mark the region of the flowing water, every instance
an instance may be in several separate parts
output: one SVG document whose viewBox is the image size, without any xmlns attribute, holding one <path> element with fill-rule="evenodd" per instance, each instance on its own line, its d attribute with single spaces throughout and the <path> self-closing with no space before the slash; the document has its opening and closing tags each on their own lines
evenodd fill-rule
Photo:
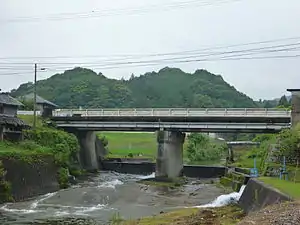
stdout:
<svg viewBox="0 0 300 225">
<path fill-rule="evenodd" d="M 230 201 L 238 199 L 241 193 L 234 193 L 227 195 L 223 195 L 223 190 L 210 183 L 212 180 L 199 180 L 191 179 L 187 184 L 182 187 L 174 189 L 163 187 L 148 186 L 137 183 L 138 180 L 154 177 L 154 174 L 147 176 L 130 175 L 111 172 L 101 172 L 99 175 L 91 177 L 77 185 L 70 188 L 53 193 L 49 193 L 43 196 L 40 196 L 30 201 L 15 203 L 9 203 L 0 206 L 0 225 L 33 225 L 37 224 L 42 225 L 50 224 L 56 225 L 60 224 L 85 225 L 90 225 L 107 224 L 112 217 L 118 213 L 125 219 L 133 219 L 157 214 L 180 208 L 191 207 L 195 206 L 202 207 L 208 207 L 220 206 L 226 204 Z"/>
</svg>

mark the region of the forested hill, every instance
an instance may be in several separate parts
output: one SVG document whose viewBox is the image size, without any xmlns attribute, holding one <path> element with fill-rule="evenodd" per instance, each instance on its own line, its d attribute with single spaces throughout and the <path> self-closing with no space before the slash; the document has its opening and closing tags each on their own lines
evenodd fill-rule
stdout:
<svg viewBox="0 0 300 225">
<path fill-rule="evenodd" d="M 75 68 L 53 76 L 45 80 L 38 81 L 37 86 L 37 93 L 48 100 L 52 101 L 62 107 L 87 107 L 91 108 L 110 107 L 257 107 L 257 104 L 250 98 L 225 82 L 221 76 L 212 74 L 204 70 L 197 70 L 194 74 L 185 73 L 179 69 L 166 67 L 158 72 L 147 73 L 138 77 L 133 76 L 128 80 L 121 80 L 107 79 L 103 74 L 98 74 L 91 70 L 82 68 Z M 33 92 L 33 83 L 21 84 L 18 89 L 12 90 L 11 94 L 16 97 L 24 95 Z"/>
</svg>

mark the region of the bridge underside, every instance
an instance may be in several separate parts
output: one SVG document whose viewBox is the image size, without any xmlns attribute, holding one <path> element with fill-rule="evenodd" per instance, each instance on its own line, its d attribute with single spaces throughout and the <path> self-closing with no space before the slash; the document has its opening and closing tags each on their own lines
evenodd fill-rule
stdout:
<svg viewBox="0 0 300 225">
<path fill-rule="evenodd" d="M 187 122 L 196 123 L 194 122 L 202 123 L 200 122 L 209 123 L 267 123 L 290 123 L 291 121 L 290 117 L 282 116 L 267 117 L 263 116 L 226 116 L 222 115 L 218 116 L 163 116 L 132 116 L 134 117 L 126 116 L 87 116 L 89 117 L 82 116 L 78 116 L 74 115 L 72 116 L 63 116 L 53 117 L 52 120 L 57 122 L 61 121 L 83 121 L 88 122 L 86 121 L 103 122 L 153 122 L 176 122 L 189 123 Z"/>
<path fill-rule="evenodd" d="M 233 133 L 237 132 L 242 133 L 276 133 L 285 128 L 289 128 L 289 124 L 282 123 L 278 124 L 258 123 L 260 124 L 246 123 L 181 123 L 151 122 L 110 122 L 88 121 L 71 121 L 67 122 L 56 122 L 57 126 L 64 129 L 74 129 L 90 131 L 123 131 L 130 132 L 128 131 L 136 132 L 134 131 L 143 132 L 153 132 L 159 130 L 173 131 L 188 132 L 201 132 L 224 133 Z"/>
</svg>

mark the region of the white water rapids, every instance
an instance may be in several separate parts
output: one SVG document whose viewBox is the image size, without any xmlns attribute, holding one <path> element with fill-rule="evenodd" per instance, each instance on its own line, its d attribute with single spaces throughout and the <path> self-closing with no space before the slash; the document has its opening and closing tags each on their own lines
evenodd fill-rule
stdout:
<svg viewBox="0 0 300 225">
<path fill-rule="evenodd" d="M 189 208 L 220 207 L 238 201 L 245 187 L 243 186 L 239 192 L 222 195 L 222 190 L 214 185 L 199 181 L 195 183 L 191 182 L 184 186 L 179 190 L 168 190 L 164 187 L 153 187 L 141 186 L 135 182 L 139 180 L 144 179 L 154 178 L 155 173 L 146 176 L 127 174 L 121 174 L 109 172 L 102 172 L 101 174 L 70 188 L 41 196 L 33 200 L 29 201 L 13 203 L 8 203 L 0 206 L 0 217 L 2 214 L 18 222 L 19 223 L 9 223 L 8 220 L 0 220 L 0 224 L 34 224 L 28 222 L 58 218 L 67 220 L 74 217 L 95 219 L 96 221 L 107 222 L 117 211 L 125 218 L 131 219 L 154 215 L 163 211 L 167 211 L 185 207 Z"/>
</svg>

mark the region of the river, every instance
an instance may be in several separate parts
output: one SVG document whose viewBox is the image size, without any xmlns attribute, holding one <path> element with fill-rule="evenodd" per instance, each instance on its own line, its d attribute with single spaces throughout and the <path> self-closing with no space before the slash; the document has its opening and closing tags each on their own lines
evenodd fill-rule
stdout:
<svg viewBox="0 0 300 225">
<path fill-rule="evenodd" d="M 3 225 L 44 225 L 48 224 L 55 225 L 62 224 L 83 225 L 87 224 L 92 225 L 108 224 L 109 220 L 117 213 L 125 219 L 133 219 L 157 214 L 180 208 L 196 206 L 200 206 L 211 202 L 219 196 L 224 194 L 224 190 L 211 183 L 213 179 L 200 180 L 190 179 L 187 185 L 174 189 L 166 187 L 148 186 L 137 183 L 138 180 L 154 177 L 154 174 L 147 176 L 142 176 L 126 174 L 120 174 L 112 172 L 102 172 L 97 175 L 90 177 L 76 185 L 70 188 L 38 197 L 29 201 L 5 204 L 0 206 L 0 224 Z M 226 202 L 229 197 L 225 197 Z"/>
</svg>

